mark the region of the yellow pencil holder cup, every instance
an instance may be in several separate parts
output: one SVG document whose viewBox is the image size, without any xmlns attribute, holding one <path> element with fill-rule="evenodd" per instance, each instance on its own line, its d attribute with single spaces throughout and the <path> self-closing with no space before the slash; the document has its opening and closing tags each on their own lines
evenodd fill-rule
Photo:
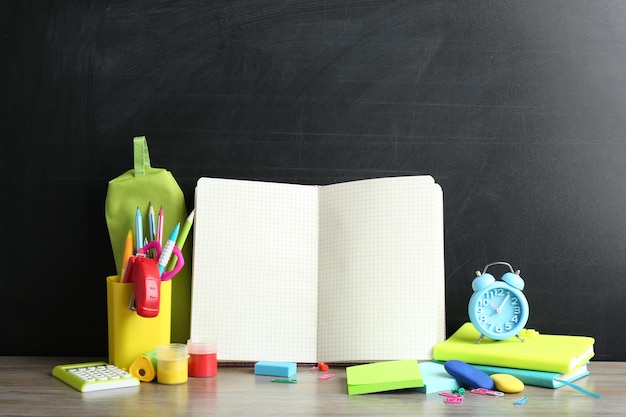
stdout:
<svg viewBox="0 0 626 417">
<path fill-rule="evenodd" d="M 106 281 L 107 285 L 107 308 L 108 332 L 109 362 L 121 368 L 128 370 L 137 357 L 147 352 L 154 350 L 161 345 L 169 344 L 171 335 L 171 303 L 172 285 L 171 280 L 161 282 L 160 305 L 159 312 L 156 317 L 148 318 L 140 316 L 129 308 L 130 299 L 133 287 L 132 283 L 119 283 L 119 276 L 109 276 Z"/>
</svg>

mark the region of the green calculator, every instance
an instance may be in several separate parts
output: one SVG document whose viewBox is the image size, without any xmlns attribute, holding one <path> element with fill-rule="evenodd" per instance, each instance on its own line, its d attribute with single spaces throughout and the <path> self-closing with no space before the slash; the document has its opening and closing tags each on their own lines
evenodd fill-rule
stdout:
<svg viewBox="0 0 626 417">
<path fill-rule="evenodd" d="M 138 379 L 127 372 L 114 365 L 103 362 L 88 362 L 84 363 L 80 363 L 55 366 L 51 374 L 80 392 L 91 392 L 118 388 L 137 387 L 140 383 Z"/>
</svg>

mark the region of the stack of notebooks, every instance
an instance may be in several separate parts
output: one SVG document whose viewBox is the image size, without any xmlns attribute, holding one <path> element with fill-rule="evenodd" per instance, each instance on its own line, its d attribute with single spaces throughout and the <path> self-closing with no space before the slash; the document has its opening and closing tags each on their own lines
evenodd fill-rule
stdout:
<svg viewBox="0 0 626 417">
<path fill-rule="evenodd" d="M 522 331 L 523 342 L 516 337 L 498 342 L 484 337 L 480 343 L 476 343 L 480 335 L 471 323 L 466 323 L 446 340 L 435 345 L 433 351 L 433 357 L 435 361 L 459 360 L 471 364 L 489 375 L 499 373 L 513 375 L 527 385 L 551 388 L 558 388 L 564 385 L 571 385 L 572 382 L 589 374 L 587 364 L 594 355 L 594 339 L 586 336 L 557 335 L 541 334 L 533 330 Z"/>
</svg>

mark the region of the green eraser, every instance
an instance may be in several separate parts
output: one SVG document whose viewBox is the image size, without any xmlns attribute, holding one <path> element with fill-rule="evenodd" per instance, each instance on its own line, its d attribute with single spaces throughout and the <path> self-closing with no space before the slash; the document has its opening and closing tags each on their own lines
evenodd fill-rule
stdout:
<svg viewBox="0 0 626 417">
<path fill-rule="evenodd" d="M 265 361 L 260 361 L 255 364 L 254 369 L 256 375 L 280 376 L 281 377 L 290 377 L 296 374 L 297 370 L 297 365 L 293 362 Z"/>
</svg>

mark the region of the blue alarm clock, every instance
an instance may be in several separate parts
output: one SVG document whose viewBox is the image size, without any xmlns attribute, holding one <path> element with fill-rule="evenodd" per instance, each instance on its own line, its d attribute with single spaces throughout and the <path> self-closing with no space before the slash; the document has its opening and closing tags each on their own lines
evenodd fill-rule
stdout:
<svg viewBox="0 0 626 417">
<path fill-rule="evenodd" d="M 495 262 L 486 265 L 482 273 L 477 271 L 477 276 L 472 283 L 472 288 L 474 292 L 469 301 L 468 308 L 469 317 L 471 322 L 481 335 L 476 343 L 480 342 L 485 336 L 495 340 L 503 340 L 515 336 L 524 341 L 519 334 L 524 329 L 529 317 L 529 306 L 526 298 L 522 291 L 525 285 L 524 281 L 520 276 L 519 271 L 514 271 L 511 265 L 506 262 Z M 496 280 L 493 275 L 486 272 L 488 268 L 494 265 L 506 265 L 511 270 L 502 276 L 501 281 Z"/>
</svg>

